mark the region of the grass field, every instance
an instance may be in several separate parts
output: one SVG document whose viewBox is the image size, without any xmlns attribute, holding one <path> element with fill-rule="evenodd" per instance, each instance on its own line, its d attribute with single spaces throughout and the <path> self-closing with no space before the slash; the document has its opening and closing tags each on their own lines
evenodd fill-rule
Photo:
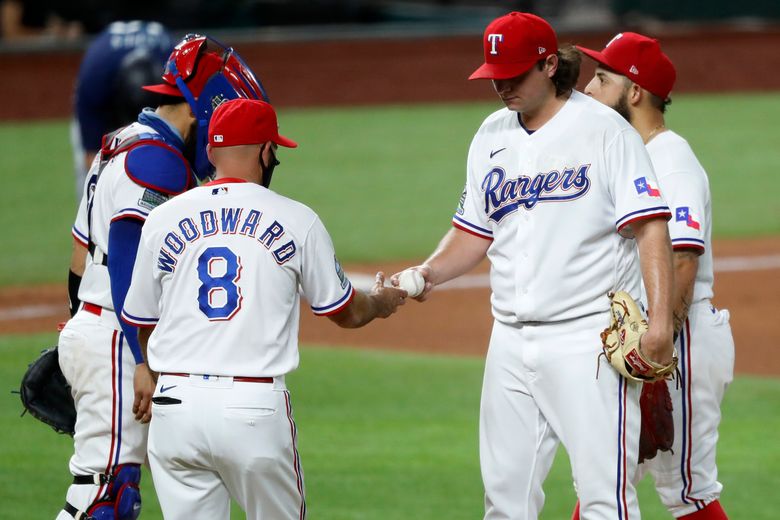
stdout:
<svg viewBox="0 0 780 520">
<path fill-rule="evenodd" d="M 482 501 L 477 449 L 477 421 L 483 361 L 478 359 L 304 347 L 301 368 L 287 380 L 292 393 L 307 487 L 307 501 L 311 518 L 339 520 L 480 519 Z M 725 395 L 718 464 L 725 490 L 721 501 L 736 519 L 768 520 L 777 518 L 773 498 L 780 487 L 780 446 L 776 441 L 780 425 L 780 380 L 739 377 Z M 18 418 L 21 407 L 17 396 L 8 394 L 0 403 L 0 490 L 0 518 L 52 518 L 61 505 L 68 480 L 67 461 L 71 452 L 70 437 L 60 436 L 30 417 Z M 7 391 L 15 386 L 27 362 L 35 357 L 41 345 L 53 344 L 57 337 L 49 335 L 0 337 L 0 380 L 7 381 Z M 545 486 L 547 500 L 543 520 L 566 519 L 574 501 L 568 461 L 561 450 Z M 650 481 L 646 479 L 639 490 L 645 519 L 667 518 L 654 494 Z M 147 520 L 161 518 L 149 472 L 144 473 L 144 516 Z"/>
<path fill-rule="evenodd" d="M 499 106 L 492 104 L 459 104 L 337 109 L 281 110 L 281 130 L 301 143 L 300 149 L 280 151 L 281 165 L 274 179 L 274 189 L 311 205 L 322 217 L 334 239 L 340 258 L 347 262 L 407 259 L 425 256 L 449 227 L 450 218 L 465 180 L 465 156 L 471 138 L 484 117 Z M 780 168 L 780 148 L 776 144 L 776 121 L 780 120 L 780 94 L 678 96 L 668 113 L 669 124 L 690 140 L 710 176 L 715 212 L 714 235 L 718 237 L 762 235 L 780 233 L 780 209 L 772 186 L 779 186 L 776 173 Z M 70 246 L 69 230 L 75 214 L 71 159 L 66 122 L 0 124 L 0 140 L 11 153 L 0 154 L 0 169 L 5 175 L 7 190 L 0 214 L 9 225 L 4 236 L 5 254 L 0 257 L 0 286 L 33 282 L 60 282 L 67 270 Z"/>
<path fill-rule="evenodd" d="M 483 359 L 445 357 L 304 347 L 301 369 L 289 377 L 300 434 L 300 446 L 308 489 L 307 498 L 311 519 L 475 519 L 482 515 L 482 489 L 477 456 L 477 421 Z M 282 150 L 273 188 L 314 207 L 328 227 L 343 262 L 412 259 L 426 255 L 446 230 L 463 184 L 466 149 L 479 123 L 497 104 L 458 104 L 375 108 L 280 110 L 282 132 L 302 143 L 298 150 Z M 667 123 L 688 138 L 709 173 L 716 216 L 713 235 L 721 237 L 770 235 L 780 233 L 780 209 L 775 194 L 780 161 L 776 125 L 780 117 L 780 93 L 742 95 L 676 96 Z M 0 214 L 7 224 L 0 261 L 0 286 L 65 281 L 71 241 L 69 231 L 75 211 L 71 159 L 66 122 L 0 123 L 0 138 L 7 150 L 0 158 L 8 189 Z M 778 517 L 772 500 L 780 486 L 780 398 L 780 380 L 738 377 L 725 397 L 718 461 L 725 490 L 721 501 L 734 518 L 771 519 Z M 69 478 L 66 464 L 72 449 L 70 437 L 59 436 L 30 417 L 18 418 L 21 407 L 17 396 L 9 394 L 0 403 L 0 518 L 52 518 L 61 506 Z M 0 376 L 9 391 L 16 387 L 24 369 L 43 346 L 55 344 L 56 335 L 0 336 Z M 567 519 L 574 501 L 567 459 L 561 450 L 546 484 L 545 520 Z M 649 479 L 639 487 L 645 519 L 668 518 L 656 497 Z M 161 518 L 148 471 L 144 478 L 144 519 Z"/>
</svg>

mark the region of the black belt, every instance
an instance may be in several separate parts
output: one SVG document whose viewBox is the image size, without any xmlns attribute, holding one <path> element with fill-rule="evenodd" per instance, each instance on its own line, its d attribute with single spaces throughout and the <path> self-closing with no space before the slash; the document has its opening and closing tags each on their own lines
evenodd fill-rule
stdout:
<svg viewBox="0 0 780 520">
<path fill-rule="evenodd" d="M 213 376 L 216 377 L 232 377 L 234 382 L 241 382 L 264 383 L 274 383 L 274 377 L 258 377 L 236 376 Z M 182 377 L 189 377 L 193 374 L 185 373 L 176 373 L 164 372 L 160 374 L 162 375 Z"/>
<path fill-rule="evenodd" d="M 90 241 L 88 245 L 88 250 L 94 261 L 96 251 L 100 252 L 102 256 L 101 261 L 95 263 L 99 263 L 104 266 L 108 266 L 108 258 L 107 254 L 103 253 L 104 252 L 98 250 L 94 242 Z"/>
</svg>

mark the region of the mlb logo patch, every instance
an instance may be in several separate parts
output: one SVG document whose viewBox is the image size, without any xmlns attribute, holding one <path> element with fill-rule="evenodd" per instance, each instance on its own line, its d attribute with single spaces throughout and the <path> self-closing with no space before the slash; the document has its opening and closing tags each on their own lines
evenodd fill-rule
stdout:
<svg viewBox="0 0 780 520">
<path fill-rule="evenodd" d="M 660 192 L 657 188 L 653 188 L 647 181 L 645 177 L 641 177 L 634 180 L 635 187 L 637 194 L 641 194 L 646 193 L 652 197 L 660 197 Z"/>
<path fill-rule="evenodd" d="M 676 212 L 675 222 L 685 222 L 687 226 L 692 228 L 696 230 L 700 230 L 700 222 L 696 221 L 692 215 L 690 211 L 689 207 L 677 207 Z"/>
<path fill-rule="evenodd" d="M 223 142 L 224 140 L 224 139 L 223 135 L 219 134 L 217 134 L 213 136 L 214 142 L 219 143 Z"/>
</svg>

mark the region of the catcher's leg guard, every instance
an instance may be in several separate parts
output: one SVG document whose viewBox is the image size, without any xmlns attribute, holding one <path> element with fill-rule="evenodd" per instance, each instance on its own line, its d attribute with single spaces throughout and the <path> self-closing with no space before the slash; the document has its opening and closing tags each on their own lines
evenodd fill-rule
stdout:
<svg viewBox="0 0 780 520">
<path fill-rule="evenodd" d="M 141 508 L 141 497 L 138 485 L 141 477 L 140 465 L 134 464 L 124 464 L 116 467 L 112 475 L 106 494 L 91 505 L 87 512 L 93 520 L 136 520 L 140 514 Z"/>
</svg>

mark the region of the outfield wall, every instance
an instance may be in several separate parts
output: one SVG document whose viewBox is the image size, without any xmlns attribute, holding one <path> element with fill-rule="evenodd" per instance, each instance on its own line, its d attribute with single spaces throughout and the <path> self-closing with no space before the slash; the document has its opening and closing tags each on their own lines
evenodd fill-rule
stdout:
<svg viewBox="0 0 780 520">
<path fill-rule="evenodd" d="M 482 59 L 478 36 L 379 38 L 364 36 L 341 39 L 295 41 L 288 39 L 270 40 L 258 32 L 258 40 L 242 37 L 236 47 L 262 79 L 274 103 L 279 106 L 341 105 L 486 100 L 494 99 L 491 89 L 482 82 L 467 82 L 466 78 Z M 678 69 L 677 92 L 764 91 L 780 89 L 780 25 L 758 29 L 718 28 L 654 31 L 645 31 L 658 37 Z M 72 91 L 82 52 L 79 48 L 47 51 L 33 50 L 0 53 L 0 120 L 39 118 L 61 118 L 70 116 Z M 559 40 L 601 49 L 614 33 L 562 34 Z M 586 58 L 581 78 L 590 78 L 594 65 Z"/>
</svg>

